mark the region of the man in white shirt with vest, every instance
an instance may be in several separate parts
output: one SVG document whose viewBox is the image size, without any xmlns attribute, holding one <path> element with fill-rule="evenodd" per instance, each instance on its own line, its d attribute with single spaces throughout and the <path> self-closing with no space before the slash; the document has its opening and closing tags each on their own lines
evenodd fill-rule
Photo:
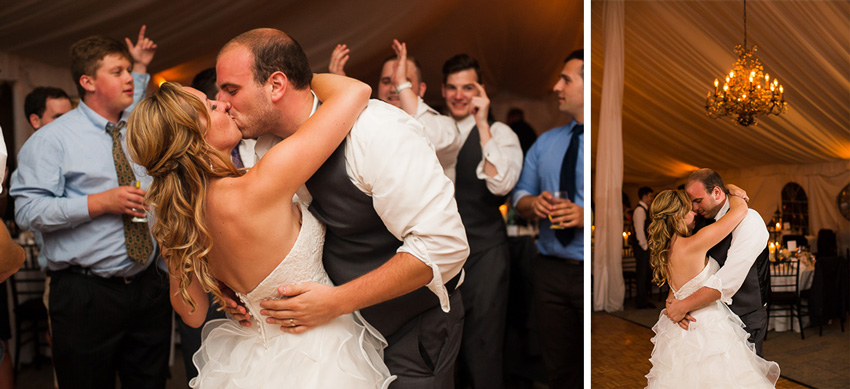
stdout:
<svg viewBox="0 0 850 389">
<path fill-rule="evenodd" d="M 517 136 L 506 124 L 488 121 L 489 100 L 481 80 L 480 68 L 476 60 L 465 54 L 459 54 L 446 61 L 443 67 L 442 93 L 451 116 L 458 126 L 461 147 L 457 155 L 455 179 L 455 196 L 470 245 L 470 256 L 465 266 L 466 278 L 463 296 L 466 313 L 459 363 L 459 386 L 470 385 L 475 388 L 502 388 L 503 341 L 506 323 L 510 259 L 505 225 L 499 209 L 519 178 L 522 169 L 523 153 Z"/>
<path fill-rule="evenodd" d="M 399 110 L 379 101 L 370 101 L 343 143 L 308 182 L 298 195 L 305 200 L 311 200 L 310 211 L 327 225 L 323 256 L 325 268 L 336 286 L 308 283 L 281 286 L 279 290 L 286 299 L 267 301 L 262 304 L 270 322 L 281 324 L 284 331 L 299 333 L 323 324 L 338 316 L 357 310 L 384 335 L 389 344 L 383 355 L 391 373 L 398 376 L 395 386 L 407 388 L 452 388 L 455 361 L 462 331 L 463 303 L 456 289 L 462 277 L 462 267 L 468 254 L 466 238 L 453 195 L 453 188 L 427 141 L 421 134 L 421 124 Z M 297 42 L 282 31 L 271 29 L 256 29 L 238 36 L 225 45 L 219 54 L 216 67 L 221 101 L 232 104 L 230 112 L 245 138 L 259 137 L 255 150 L 262 156 L 277 140 L 292 135 L 320 104 L 310 88 L 312 75 L 306 55 Z M 286 326 L 294 316 L 307 325 Z"/>
</svg>

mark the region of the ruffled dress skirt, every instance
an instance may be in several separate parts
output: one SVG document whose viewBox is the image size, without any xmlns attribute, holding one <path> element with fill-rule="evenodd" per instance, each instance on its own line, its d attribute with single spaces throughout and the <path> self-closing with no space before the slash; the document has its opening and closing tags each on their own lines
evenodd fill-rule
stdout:
<svg viewBox="0 0 850 389">
<path fill-rule="evenodd" d="M 777 363 L 764 360 L 755 353 L 755 345 L 747 341 L 749 334 L 745 331 L 743 322 L 725 305 L 718 300 L 710 305 L 692 313 L 697 321 L 690 323 L 688 331 L 684 330 L 666 317 L 663 310 L 653 328 L 655 335 L 652 339 L 654 346 L 651 357 L 652 368 L 647 376 L 649 388 L 773 388 L 781 372 Z"/>
<path fill-rule="evenodd" d="M 243 327 L 231 319 L 219 319 L 207 323 L 203 329 L 202 346 L 192 359 L 200 374 L 189 383 L 192 388 L 255 388 L 387 388 L 396 376 L 391 376 L 382 359 L 383 344 L 371 333 L 374 329 L 363 325 L 358 313 L 358 319 L 353 315 L 341 316 L 326 324 L 299 334 L 284 333 L 276 326 L 268 339 L 260 332 L 271 330 L 266 326 Z"/>
</svg>

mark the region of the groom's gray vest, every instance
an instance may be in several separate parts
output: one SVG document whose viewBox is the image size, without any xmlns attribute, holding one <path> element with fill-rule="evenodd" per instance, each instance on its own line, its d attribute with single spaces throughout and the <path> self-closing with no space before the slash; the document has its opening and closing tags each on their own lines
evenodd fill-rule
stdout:
<svg viewBox="0 0 850 389">
<path fill-rule="evenodd" d="M 346 172 L 344 151 L 346 139 L 329 158 L 305 184 L 313 197 L 309 210 L 327 226 L 323 257 L 324 267 L 335 285 L 341 285 L 377 268 L 393 257 L 402 243 L 389 232 L 373 207 L 372 198 L 364 193 L 353 184 Z M 415 291 L 385 302 L 360 310 L 365 319 L 388 338 L 403 325 L 420 314 L 439 305 L 439 299 L 425 286 Z M 450 284 L 457 284 L 450 281 L 446 286 L 451 290 Z"/>
<path fill-rule="evenodd" d="M 730 307 L 733 312 L 739 316 L 742 316 L 763 307 L 767 299 L 767 293 L 769 286 L 769 273 L 768 248 L 766 247 L 758 256 L 749 270 L 743 283 L 735 295 L 732 297 L 733 301 Z M 720 242 L 709 250 L 708 254 L 718 262 L 721 267 L 725 264 L 732 239 L 731 233 Z M 704 218 L 697 219 L 696 231 L 707 225 Z"/>
</svg>

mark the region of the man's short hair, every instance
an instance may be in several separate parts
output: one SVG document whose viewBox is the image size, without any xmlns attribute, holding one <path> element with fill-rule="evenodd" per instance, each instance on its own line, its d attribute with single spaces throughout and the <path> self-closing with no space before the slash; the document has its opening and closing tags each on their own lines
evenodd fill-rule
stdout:
<svg viewBox="0 0 850 389">
<path fill-rule="evenodd" d="M 191 87 L 200 91 L 205 94 L 208 99 L 215 100 L 219 90 L 216 84 L 216 70 L 213 66 L 212 68 L 208 68 L 198 73 L 193 79 L 190 86 Z"/>
<path fill-rule="evenodd" d="M 639 199 L 642 199 L 645 195 L 653 193 L 655 191 L 651 188 L 646 186 L 639 188 L 638 193 Z"/>
<path fill-rule="evenodd" d="M 306 54 L 296 40 L 282 31 L 269 28 L 261 28 L 248 31 L 234 38 L 223 47 L 221 52 L 226 51 L 231 45 L 240 45 L 249 49 L 253 56 L 254 61 L 253 68 L 254 78 L 258 85 L 263 85 L 274 72 L 280 71 L 286 75 L 290 83 L 299 91 L 308 88 L 312 80 L 312 72 Z"/>
<path fill-rule="evenodd" d="M 32 114 L 36 114 L 40 119 L 46 110 L 46 102 L 48 98 L 57 99 L 63 98 L 71 101 L 65 91 L 59 88 L 46 86 L 35 87 L 25 98 L 24 107 L 25 118 L 29 118 Z"/>
<path fill-rule="evenodd" d="M 125 43 L 109 38 L 102 36 L 93 36 L 78 41 L 71 46 L 71 71 L 73 79 L 80 97 L 83 98 L 86 92 L 80 83 L 80 77 L 87 75 L 94 77 L 104 58 L 109 55 L 115 54 L 128 60 L 132 67 L 133 60 Z"/>
<path fill-rule="evenodd" d="M 569 62 L 570 60 L 577 59 L 582 61 L 582 65 L 580 69 L 579 74 L 582 78 L 583 79 L 584 57 L 583 49 L 577 49 L 569 54 L 566 58 L 564 62 L 565 63 Z"/>
<path fill-rule="evenodd" d="M 442 69 L 443 75 L 443 84 L 445 84 L 449 75 L 469 69 L 474 69 L 477 77 L 477 81 L 480 85 L 482 82 L 482 78 L 479 65 L 477 60 L 466 54 L 459 54 L 452 57 L 445 62 Z"/>
<path fill-rule="evenodd" d="M 722 192 L 727 193 L 727 190 L 720 175 L 714 170 L 703 168 L 692 173 L 688 179 L 688 184 L 695 182 L 699 182 L 703 184 L 706 192 L 711 193 L 715 187 L 720 188 Z"/>
<path fill-rule="evenodd" d="M 414 65 L 417 73 L 417 76 L 420 82 L 424 82 L 422 78 L 422 70 L 421 66 L 419 62 L 416 58 L 411 56 L 407 56 L 407 60 L 411 61 Z M 387 62 L 398 59 L 398 55 L 390 55 L 381 63 L 383 67 Z"/>
</svg>

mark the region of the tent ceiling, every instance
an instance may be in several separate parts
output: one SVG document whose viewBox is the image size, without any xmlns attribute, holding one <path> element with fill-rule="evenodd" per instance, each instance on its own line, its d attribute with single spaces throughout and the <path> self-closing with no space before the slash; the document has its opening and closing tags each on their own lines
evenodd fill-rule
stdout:
<svg viewBox="0 0 850 389">
<path fill-rule="evenodd" d="M 140 25 L 147 24 L 149 36 L 160 45 L 151 71 L 173 81 L 188 82 L 199 71 L 214 64 L 216 53 L 225 42 L 242 32 L 259 27 L 275 27 L 292 34 L 305 49 L 314 71 L 326 71 L 331 51 L 337 43 L 347 43 L 352 50 L 346 69 L 348 74 L 374 84 L 378 78 L 382 59 L 392 54 L 391 39 L 396 38 L 407 42 L 411 54 L 419 59 L 425 71 L 424 78 L 431 88 L 426 97 L 432 102 L 440 103 L 441 64 L 452 55 L 466 51 L 482 63 L 484 80 L 491 95 L 504 94 L 529 99 L 552 99 L 549 90 L 556 80 L 559 67 L 568 52 L 583 45 L 583 1 L 535 0 L 530 2 L 474 0 L 397 1 L 393 0 L 343 1 L 339 0 L 225 1 L 191 2 L 167 0 L 144 0 L 129 2 L 97 0 L 47 2 L 43 1 L 6 2 L 0 11 L 0 50 L 59 66 L 68 67 L 68 46 L 82 37 L 98 34 L 119 38 L 127 36 L 134 39 Z"/>
<path fill-rule="evenodd" d="M 757 55 L 767 72 L 784 85 L 788 111 L 782 116 L 760 117 L 758 126 L 741 127 L 729 119 L 710 119 L 705 112 L 705 98 L 714 81 L 730 71 L 736 59 L 733 49 L 743 41 L 743 1 L 738 1 L 626 1 L 625 5 L 625 79 L 623 105 L 624 182 L 635 184 L 663 183 L 682 178 L 698 167 L 721 169 L 782 164 L 810 164 L 850 159 L 850 1 L 751 1 L 747 3 L 747 45 L 758 45 Z M 592 2 L 592 115 L 596 135 L 604 64 L 603 2 Z"/>
</svg>

